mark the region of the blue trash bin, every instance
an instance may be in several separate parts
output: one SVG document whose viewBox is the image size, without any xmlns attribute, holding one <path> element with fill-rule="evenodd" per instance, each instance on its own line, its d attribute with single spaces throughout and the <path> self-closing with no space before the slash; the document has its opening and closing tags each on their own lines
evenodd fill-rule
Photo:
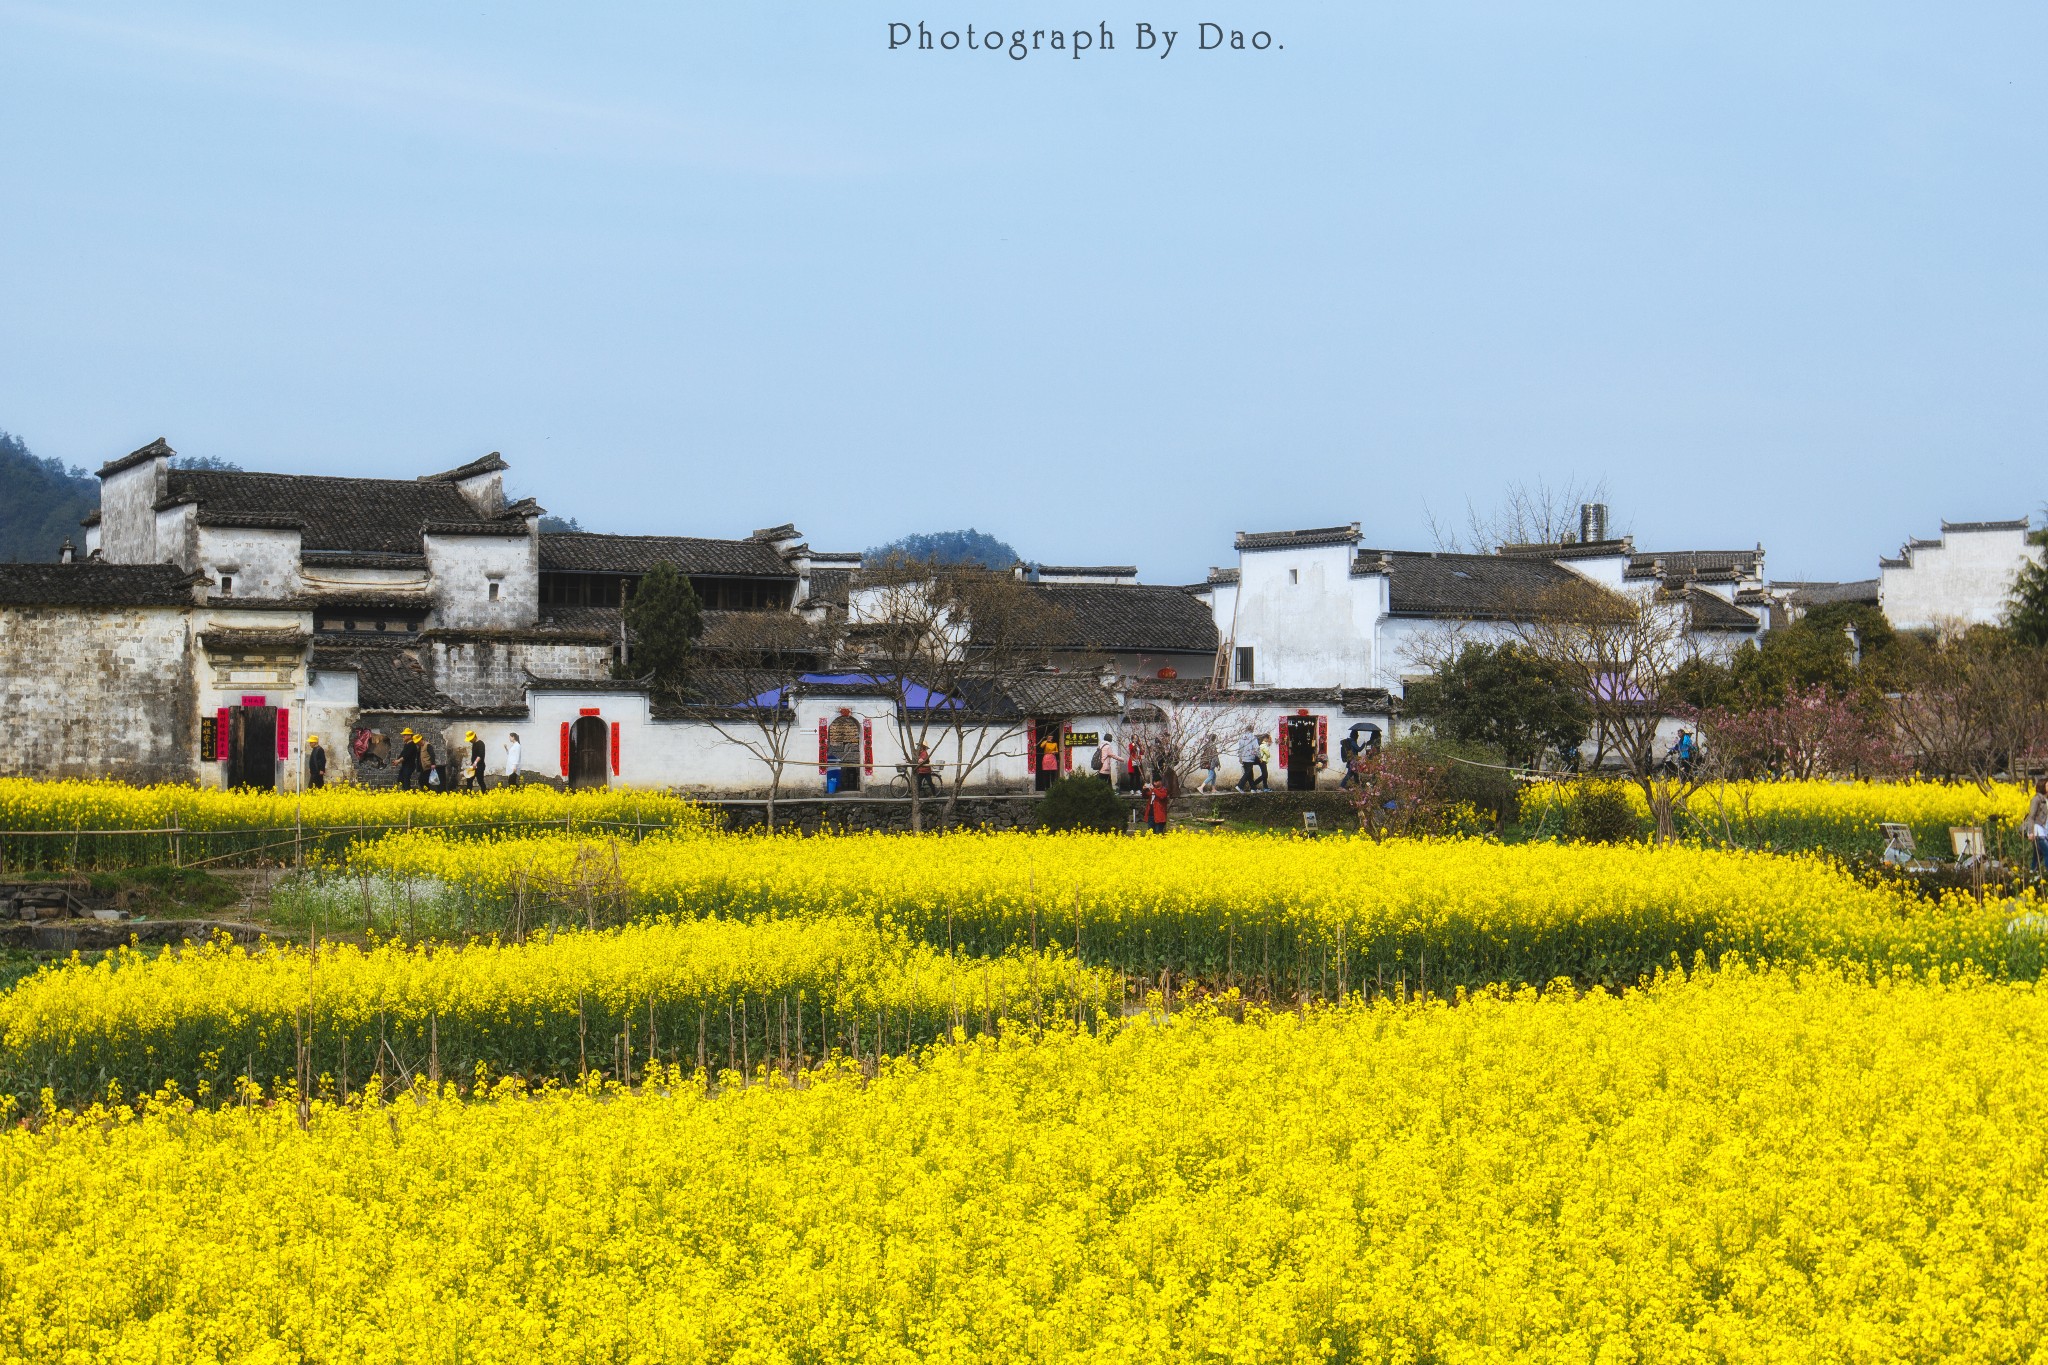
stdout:
<svg viewBox="0 0 2048 1365">
<path fill-rule="evenodd" d="M 837 767 L 827 768 L 825 790 L 828 795 L 837 793 L 840 788 L 840 771 Z"/>
</svg>

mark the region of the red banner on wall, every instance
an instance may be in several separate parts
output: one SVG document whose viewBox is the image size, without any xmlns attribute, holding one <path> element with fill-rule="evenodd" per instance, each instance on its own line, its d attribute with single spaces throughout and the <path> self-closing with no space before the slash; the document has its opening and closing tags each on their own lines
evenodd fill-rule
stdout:
<svg viewBox="0 0 2048 1365">
<path fill-rule="evenodd" d="M 219 707 L 217 711 L 216 746 L 215 756 L 218 761 L 227 761 L 230 757 L 231 731 L 231 707 Z"/>
<path fill-rule="evenodd" d="M 872 726 L 871 720 L 863 719 L 861 723 L 862 733 L 862 753 L 864 773 L 871 776 L 874 771 L 874 756 Z"/>
<path fill-rule="evenodd" d="M 560 729 L 560 772 L 565 779 L 570 775 L 571 759 L 571 744 L 570 733 L 571 727 L 569 722 L 562 722 Z"/>
<path fill-rule="evenodd" d="M 818 770 L 821 775 L 825 773 L 829 766 L 829 725 L 827 721 L 821 719 L 818 723 Z"/>
<path fill-rule="evenodd" d="M 611 774 L 615 777 L 620 774 L 620 723 L 612 722 L 610 726 L 610 760 Z"/>
<path fill-rule="evenodd" d="M 277 741 L 276 754 L 279 759 L 288 759 L 290 754 L 290 734 L 291 726 L 289 709 L 281 706 L 276 712 L 277 720 L 276 733 Z"/>
</svg>

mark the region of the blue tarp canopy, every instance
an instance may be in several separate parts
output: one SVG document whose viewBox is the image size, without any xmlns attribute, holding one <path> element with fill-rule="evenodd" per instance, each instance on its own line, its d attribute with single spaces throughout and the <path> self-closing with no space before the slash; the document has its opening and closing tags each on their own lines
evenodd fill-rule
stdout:
<svg viewBox="0 0 2048 1365">
<path fill-rule="evenodd" d="M 797 682 L 805 686 L 870 687 L 878 693 L 899 697 L 906 709 L 915 711 L 957 709 L 966 705 L 963 701 L 932 690 L 912 681 L 864 673 L 815 673 L 801 675 Z M 783 688 L 772 688 L 739 704 L 744 707 L 775 708 L 784 704 Z"/>
</svg>

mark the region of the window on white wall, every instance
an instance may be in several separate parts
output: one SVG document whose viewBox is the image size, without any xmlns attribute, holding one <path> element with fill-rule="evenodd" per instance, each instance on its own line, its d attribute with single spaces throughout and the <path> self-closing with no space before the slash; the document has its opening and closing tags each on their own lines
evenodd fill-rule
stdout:
<svg viewBox="0 0 2048 1365">
<path fill-rule="evenodd" d="M 1290 584 L 1298 584 L 1298 569 L 1290 568 L 1288 571 L 1288 580 Z"/>
<path fill-rule="evenodd" d="M 500 592 L 500 584 L 494 580 L 489 582 L 488 587 L 488 600 L 493 601 L 499 600 Z"/>
<path fill-rule="evenodd" d="M 1236 648 L 1236 669 L 1235 680 L 1240 683 L 1250 684 L 1254 682 L 1254 649 L 1250 645 Z"/>
<path fill-rule="evenodd" d="M 228 574 L 221 574 L 218 581 L 220 594 L 224 596 L 233 595 L 233 576 Z"/>
</svg>

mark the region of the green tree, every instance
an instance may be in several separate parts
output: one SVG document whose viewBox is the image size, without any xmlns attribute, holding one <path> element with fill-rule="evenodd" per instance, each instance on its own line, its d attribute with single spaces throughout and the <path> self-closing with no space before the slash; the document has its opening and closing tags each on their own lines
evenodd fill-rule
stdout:
<svg viewBox="0 0 2048 1365">
<path fill-rule="evenodd" d="M 2022 566 L 2015 580 L 2008 602 L 2006 624 L 2014 639 L 2024 645 L 2036 648 L 2048 646 L 2048 563 L 2036 556 Z M 2048 533 L 2035 532 L 2032 540 L 2039 546 Z"/>
<path fill-rule="evenodd" d="M 1522 645 L 1510 642 L 1498 645 L 1466 644 L 1456 657 L 1439 665 L 1432 677 L 1409 688 L 1409 709 L 1430 723 L 1437 734 L 1452 741 L 1489 746 L 1517 764 L 1531 764 L 1548 753 L 1567 759 L 1575 754 L 1588 733 L 1591 717 L 1588 702 L 1574 687 L 1563 670 Z"/>
<path fill-rule="evenodd" d="M 615 670 L 619 677 L 643 677 L 651 674 L 657 690 L 675 695 L 686 688 L 702 626 L 702 606 L 689 580 L 671 565 L 661 564 L 645 575 L 627 600 L 622 613 L 631 648 Z"/>
</svg>

